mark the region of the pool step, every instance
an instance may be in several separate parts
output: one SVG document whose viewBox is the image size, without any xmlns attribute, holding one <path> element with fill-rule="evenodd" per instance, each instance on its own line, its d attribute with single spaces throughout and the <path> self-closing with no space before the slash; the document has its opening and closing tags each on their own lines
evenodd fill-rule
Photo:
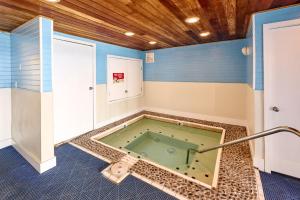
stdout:
<svg viewBox="0 0 300 200">
<path fill-rule="evenodd" d="M 123 157 L 119 162 L 113 163 L 106 168 L 101 172 L 106 178 L 115 183 L 118 184 L 127 177 L 130 173 L 129 174 L 129 169 L 139 160 L 131 156 L 127 155 Z"/>
</svg>

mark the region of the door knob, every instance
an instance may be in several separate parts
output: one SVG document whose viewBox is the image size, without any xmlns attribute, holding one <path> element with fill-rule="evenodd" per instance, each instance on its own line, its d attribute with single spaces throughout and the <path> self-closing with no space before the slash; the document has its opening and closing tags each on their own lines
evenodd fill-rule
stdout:
<svg viewBox="0 0 300 200">
<path fill-rule="evenodd" d="M 125 90 L 125 93 L 128 93 L 128 90 Z"/>
<path fill-rule="evenodd" d="M 93 90 L 93 87 L 89 87 L 89 90 Z"/>
<path fill-rule="evenodd" d="M 273 108 L 272 106 L 272 110 L 275 112 L 279 112 L 280 111 L 278 107 L 274 106 Z"/>
</svg>

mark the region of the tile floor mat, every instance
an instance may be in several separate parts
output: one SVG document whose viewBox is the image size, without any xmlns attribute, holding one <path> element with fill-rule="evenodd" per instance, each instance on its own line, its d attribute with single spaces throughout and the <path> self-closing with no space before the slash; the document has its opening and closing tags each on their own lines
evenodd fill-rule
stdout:
<svg viewBox="0 0 300 200">
<path fill-rule="evenodd" d="M 8 147 L 0 150 L 0 200 L 74 200 L 78 199 L 87 200 L 148 200 L 175 200 L 175 198 L 132 176 L 128 176 L 121 184 L 117 185 L 104 178 L 99 171 L 103 170 L 109 164 L 68 144 L 64 144 L 56 148 L 55 152 L 57 160 L 57 166 L 42 174 L 40 174 L 25 160 L 20 156 L 13 147 Z"/>
<path fill-rule="evenodd" d="M 295 178 L 277 173 L 273 173 L 269 174 L 264 172 L 260 172 L 261 179 L 265 197 L 266 200 L 300 200 L 300 179 Z"/>
</svg>

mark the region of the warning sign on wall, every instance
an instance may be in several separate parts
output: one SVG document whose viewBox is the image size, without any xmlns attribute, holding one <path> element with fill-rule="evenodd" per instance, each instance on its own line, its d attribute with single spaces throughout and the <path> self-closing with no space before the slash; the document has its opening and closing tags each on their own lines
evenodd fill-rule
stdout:
<svg viewBox="0 0 300 200">
<path fill-rule="evenodd" d="M 124 81 L 124 73 L 113 73 L 113 83 L 119 83 Z"/>
</svg>

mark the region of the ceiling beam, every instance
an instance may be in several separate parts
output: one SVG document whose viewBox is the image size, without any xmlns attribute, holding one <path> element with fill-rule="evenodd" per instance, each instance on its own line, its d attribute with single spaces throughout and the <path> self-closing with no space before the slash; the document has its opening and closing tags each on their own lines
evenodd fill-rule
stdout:
<svg viewBox="0 0 300 200">
<path fill-rule="evenodd" d="M 274 0 L 271 6 L 271 8 L 275 8 L 279 7 L 284 6 L 288 3 L 286 2 L 288 1 L 289 5 L 291 5 L 295 4 L 300 3 L 300 0 L 279 0 Z"/>
<path fill-rule="evenodd" d="M 234 37 L 236 34 L 236 0 L 223 0 L 222 2 L 224 7 L 225 13 L 227 20 L 229 35 L 230 37 Z"/>
<path fill-rule="evenodd" d="M 244 37 L 245 33 L 245 28 L 246 30 L 247 24 L 246 15 L 249 15 L 250 12 L 248 11 L 250 2 L 252 0 L 237 0 L 236 5 L 236 13 L 237 11 L 236 18 L 236 23 L 237 37 L 241 38 Z"/>
</svg>

